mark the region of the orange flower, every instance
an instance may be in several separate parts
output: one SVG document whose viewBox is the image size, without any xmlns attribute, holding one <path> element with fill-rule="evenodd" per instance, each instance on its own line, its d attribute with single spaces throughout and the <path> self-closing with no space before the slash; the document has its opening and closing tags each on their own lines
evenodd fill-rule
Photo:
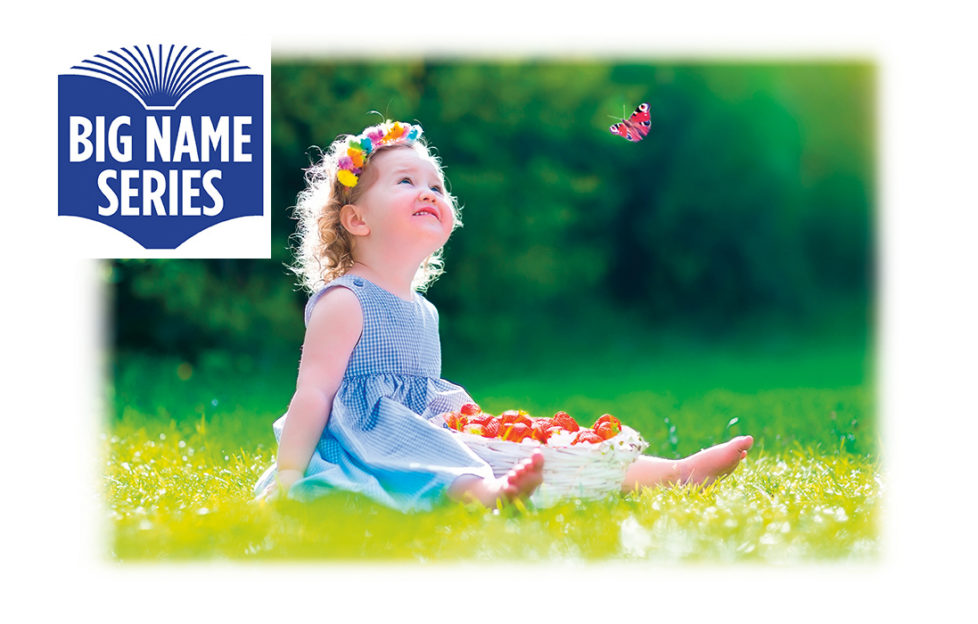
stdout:
<svg viewBox="0 0 978 624">
<path fill-rule="evenodd" d="M 357 149 L 349 148 L 347 151 L 347 155 L 351 158 L 353 165 L 358 168 L 362 168 L 364 161 L 364 155 L 362 149 Z"/>
<path fill-rule="evenodd" d="M 382 142 L 386 143 L 397 139 L 401 137 L 404 133 L 404 129 L 399 123 L 395 121 L 393 125 L 387 132 L 382 141 Z"/>
</svg>

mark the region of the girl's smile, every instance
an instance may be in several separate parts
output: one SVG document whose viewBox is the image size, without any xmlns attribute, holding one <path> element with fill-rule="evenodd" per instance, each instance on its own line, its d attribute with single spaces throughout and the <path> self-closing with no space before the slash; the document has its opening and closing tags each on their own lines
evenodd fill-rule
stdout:
<svg viewBox="0 0 978 624">
<path fill-rule="evenodd" d="M 414 216 L 432 216 L 440 220 L 440 217 L 437 210 L 431 206 L 427 206 L 419 210 L 414 213 Z"/>
</svg>

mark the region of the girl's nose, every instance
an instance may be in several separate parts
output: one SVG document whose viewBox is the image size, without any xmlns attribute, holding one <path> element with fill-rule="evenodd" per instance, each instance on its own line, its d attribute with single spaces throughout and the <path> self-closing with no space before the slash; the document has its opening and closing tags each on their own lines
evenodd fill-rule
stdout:
<svg viewBox="0 0 978 624">
<path fill-rule="evenodd" d="M 418 198 L 422 201 L 432 203 L 436 203 L 437 199 L 437 195 L 430 189 L 426 189 L 422 190 Z"/>
</svg>

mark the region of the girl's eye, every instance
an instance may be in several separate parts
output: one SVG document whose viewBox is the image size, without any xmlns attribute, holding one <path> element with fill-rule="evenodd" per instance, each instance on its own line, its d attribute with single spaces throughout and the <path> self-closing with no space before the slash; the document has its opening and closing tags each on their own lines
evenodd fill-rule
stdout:
<svg viewBox="0 0 978 624">
<path fill-rule="evenodd" d="M 433 191 L 439 194 L 442 194 L 442 187 L 438 185 L 436 185 L 430 187 L 432 191 Z"/>
<path fill-rule="evenodd" d="M 411 179 L 407 177 L 404 178 L 403 178 L 397 183 L 402 183 L 406 182 L 410 184 L 411 183 Z"/>
</svg>

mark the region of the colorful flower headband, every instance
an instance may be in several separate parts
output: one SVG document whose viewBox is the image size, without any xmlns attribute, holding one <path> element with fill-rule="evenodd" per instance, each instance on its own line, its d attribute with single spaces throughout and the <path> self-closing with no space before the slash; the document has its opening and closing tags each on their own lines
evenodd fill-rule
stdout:
<svg viewBox="0 0 978 624">
<path fill-rule="evenodd" d="M 399 144 L 410 144 L 419 138 L 423 132 L 421 126 L 388 121 L 381 124 L 367 128 L 359 135 L 350 139 L 347 154 L 339 159 L 337 177 L 342 184 L 351 188 L 356 186 L 366 161 L 375 150 L 383 146 Z"/>
</svg>

